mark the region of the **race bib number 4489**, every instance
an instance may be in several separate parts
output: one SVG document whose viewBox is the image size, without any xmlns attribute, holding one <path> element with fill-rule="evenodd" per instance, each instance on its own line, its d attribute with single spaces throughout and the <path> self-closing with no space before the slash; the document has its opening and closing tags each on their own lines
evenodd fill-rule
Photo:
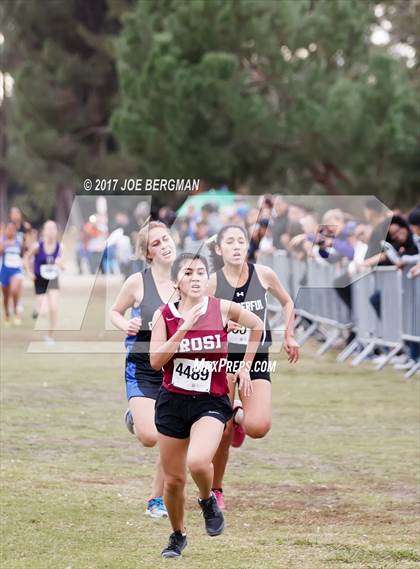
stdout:
<svg viewBox="0 0 420 569">
<path fill-rule="evenodd" d="M 211 362 L 207 362 L 202 360 L 198 360 L 178 358 L 174 360 L 172 380 L 172 385 L 185 390 L 210 393 L 212 370 Z"/>
</svg>

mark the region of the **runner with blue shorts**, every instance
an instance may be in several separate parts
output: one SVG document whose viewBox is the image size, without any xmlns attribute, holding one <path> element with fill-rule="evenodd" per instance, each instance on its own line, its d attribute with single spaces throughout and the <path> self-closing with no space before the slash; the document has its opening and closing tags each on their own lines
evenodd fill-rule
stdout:
<svg viewBox="0 0 420 569">
<path fill-rule="evenodd" d="M 126 333 L 126 360 L 125 371 L 126 393 L 129 404 L 129 408 L 126 414 L 126 423 L 128 428 L 138 439 L 144 447 L 154 447 L 157 442 L 157 430 L 154 422 L 155 402 L 162 383 L 162 371 L 156 371 L 151 367 L 149 352 L 153 314 L 161 305 L 178 299 L 178 294 L 171 280 L 171 267 L 176 255 L 176 248 L 168 227 L 163 222 L 152 221 L 138 232 L 137 252 L 142 254 L 150 266 L 144 271 L 133 274 L 125 282 L 111 310 L 110 316 L 113 324 Z M 156 471 L 147 505 L 146 513 L 152 517 L 168 516 L 163 500 L 163 474 L 159 458 L 158 458 Z M 130 320 L 125 318 L 125 314 L 130 308 L 132 311 Z"/>
<path fill-rule="evenodd" d="M 9 301 L 11 297 L 13 303 L 14 325 L 21 325 L 21 320 L 18 311 L 18 307 L 21 294 L 23 274 L 22 267 L 22 246 L 16 235 L 16 227 L 14 223 L 10 222 L 6 224 L 4 235 L 0 241 L 1 268 L 0 271 L 0 281 L 2 288 L 4 312 L 4 326 L 10 327 L 10 314 Z"/>
</svg>

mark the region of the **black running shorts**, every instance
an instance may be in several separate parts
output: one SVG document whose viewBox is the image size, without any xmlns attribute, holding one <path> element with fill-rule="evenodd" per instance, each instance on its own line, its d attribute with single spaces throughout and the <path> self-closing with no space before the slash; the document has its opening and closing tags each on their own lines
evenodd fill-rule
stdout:
<svg viewBox="0 0 420 569">
<path fill-rule="evenodd" d="M 164 435 L 175 438 L 184 439 L 189 437 L 192 425 L 200 419 L 205 416 L 213 417 L 225 424 L 231 419 L 233 413 L 230 398 L 226 395 L 219 397 L 206 393 L 197 396 L 180 394 L 171 392 L 162 387 L 159 392 L 155 407 L 155 422 L 158 432 Z"/>
<path fill-rule="evenodd" d="M 47 290 L 59 289 L 59 282 L 57 278 L 50 280 L 45 279 L 39 275 L 36 275 L 34 283 L 35 290 L 35 294 L 38 295 L 46 294 Z"/>
</svg>

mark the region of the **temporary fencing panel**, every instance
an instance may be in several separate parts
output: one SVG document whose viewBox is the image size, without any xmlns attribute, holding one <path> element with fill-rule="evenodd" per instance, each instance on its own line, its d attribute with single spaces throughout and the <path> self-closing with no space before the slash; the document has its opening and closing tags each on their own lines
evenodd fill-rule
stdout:
<svg viewBox="0 0 420 569">
<path fill-rule="evenodd" d="M 384 342 L 395 343 L 401 343 L 402 335 L 402 284 L 401 280 L 402 274 L 395 266 L 390 267 L 377 267 L 374 273 L 376 289 L 380 294 L 381 310 L 381 315 L 377 322 L 378 326 L 376 336 Z"/>
<path fill-rule="evenodd" d="M 259 261 L 272 267 L 294 300 L 296 313 L 309 322 L 300 340 L 301 345 L 322 326 L 330 326 L 330 332 L 325 333 L 325 341 L 316 354 L 320 355 L 333 345 L 342 329 L 352 327 L 356 335 L 355 340 L 338 355 L 337 361 L 343 361 L 358 348 L 362 348 L 353 361 L 353 365 L 357 365 L 379 346 L 384 348 L 386 356 L 381 363 L 377 365 L 377 369 L 384 367 L 403 346 L 403 340 L 420 342 L 420 277 L 412 279 L 407 278 L 408 268 L 402 272 L 395 267 L 378 267 L 356 279 L 351 285 L 352 313 L 335 291 L 337 277 L 342 276 L 345 270 L 337 264 L 310 259 L 304 261 L 291 258 L 282 250 L 270 255 L 263 255 Z M 407 375 L 414 373 L 419 367 L 419 362 Z"/>
</svg>

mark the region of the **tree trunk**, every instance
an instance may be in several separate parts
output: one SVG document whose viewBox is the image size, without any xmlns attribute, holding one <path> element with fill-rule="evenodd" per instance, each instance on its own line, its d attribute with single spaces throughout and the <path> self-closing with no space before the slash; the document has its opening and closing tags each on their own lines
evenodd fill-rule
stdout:
<svg viewBox="0 0 420 569">
<path fill-rule="evenodd" d="M 5 223 L 7 220 L 8 205 L 7 194 L 8 180 L 6 172 L 3 168 L 0 167 L 0 223 Z"/>
<path fill-rule="evenodd" d="M 69 218 L 76 189 L 74 185 L 70 184 L 63 184 L 58 187 L 56 191 L 56 204 L 55 208 L 56 212 L 55 218 L 60 230 L 64 230 L 67 224 Z"/>
<path fill-rule="evenodd" d="M 337 175 L 339 171 L 333 165 L 329 164 L 323 164 L 319 166 L 313 165 L 309 167 L 309 170 L 316 182 L 324 186 L 328 195 L 333 196 L 337 196 L 344 195 L 343 191 L 340 187 L 336 185 L 334 178 L 336 179 L 339 178 L 343 180 L 346 179 L 343 174 Z"/>
</svg>

